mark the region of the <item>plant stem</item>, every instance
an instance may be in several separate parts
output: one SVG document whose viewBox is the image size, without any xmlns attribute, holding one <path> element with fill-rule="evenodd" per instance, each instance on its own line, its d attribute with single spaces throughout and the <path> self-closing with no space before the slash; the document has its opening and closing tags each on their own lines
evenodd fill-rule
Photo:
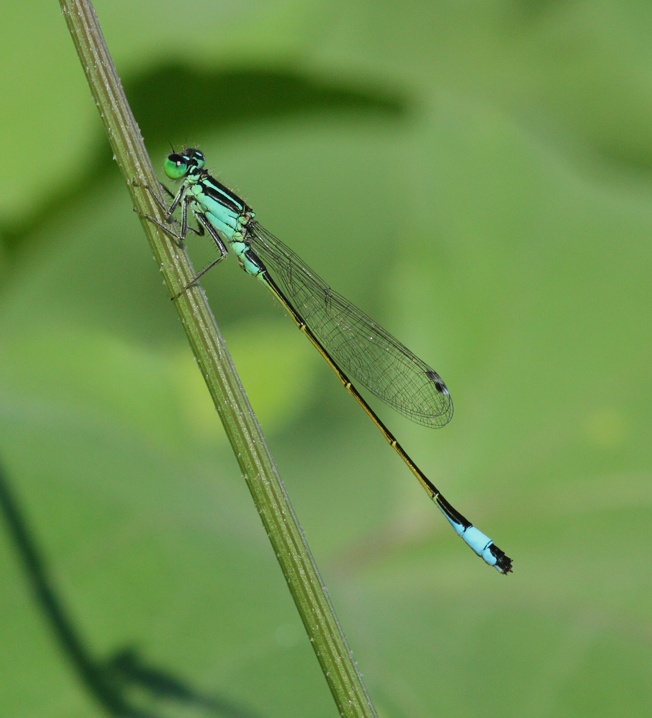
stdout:
<svg viewBox="0 0 652 718">
<path fill-rule="evenodd" d="M 193 351 L 291 592 L 341 716 L 368 717 L 377 715 L 372 705 L 327 595 L 316 566 L 258 424 L 201 288 L 195 287 L 185 292 L 174 302 Z M 192 281 L 194 272 L 187 255 L 155 224 L 144 219 L 143 215 L 160 216 L 160 210 L 147 188 L 159 188 L 158 183 L 102 33 L 92 3 L 87 0 L 60 0 L 61 6 L 118 164 L 127 181 L 135 208 L 141 215 L 141 221 L 171 296 L 175 295 Z"/>
</svg>

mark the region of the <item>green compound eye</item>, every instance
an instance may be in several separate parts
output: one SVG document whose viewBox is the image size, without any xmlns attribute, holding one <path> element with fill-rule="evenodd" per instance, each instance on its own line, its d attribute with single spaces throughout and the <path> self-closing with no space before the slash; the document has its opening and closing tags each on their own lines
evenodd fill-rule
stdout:
<svg viewBox="0 0 652 718">
<path fill-rule="evenodd" d="M 187 158 L 179 154 L 171 154 L 166 158 L 164 165 L 164 172 L 169 178 L 175 180 L 180 179 L 186 176 L 188 171 L 188 162 Z"/>
</svg>

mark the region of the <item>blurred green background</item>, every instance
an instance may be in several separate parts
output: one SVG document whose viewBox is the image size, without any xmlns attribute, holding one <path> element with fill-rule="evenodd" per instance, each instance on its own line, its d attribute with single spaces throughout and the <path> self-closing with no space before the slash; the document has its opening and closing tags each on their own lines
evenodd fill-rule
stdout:
<svg viewBox="0 0 652 718">
<path fill-rule="evenodd" d="M 383 716 L 639 716 L 652 714 L 651 666 L 650 476 L 652 185 L 652 5 L 646 2 L 308 2 L 136 2 L 97 0 L 97 11 L 149 150 L 158 167 L 172 145 L 200 145 L 214 174 L 253 205 L 260 220 L 325 277 L 442 373 L 456 402 L 454 421 L 436 433 L 380 410 L 410 452 L 450 499 L 514 559 L 514 574 L 506 579 L 483 564 L 456 538 L 420 487 L 267 292 L 230 260 L 203 282 L 272 448 L 372 696 Z M 27 0 L 4 7 L 1 35 L 4 160 L 0 196 L 0 485 L 3 509 L 0 537 L 0 715 L 45 718 L 103 715 L 276 717 L 336 715 L 332 701 L 203 385 L 111 154 L 57 3 Z M 208 241 L 190 246 L 197 268 L 214 256 Z"/>
</svg>

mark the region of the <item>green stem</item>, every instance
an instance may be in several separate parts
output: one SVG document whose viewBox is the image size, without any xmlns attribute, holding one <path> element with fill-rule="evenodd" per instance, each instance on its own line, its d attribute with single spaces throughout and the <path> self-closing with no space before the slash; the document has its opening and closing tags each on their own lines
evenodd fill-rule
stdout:
<svg viewBox="0 0 652 718">
<path fill-rule="evenodd" d="M 202 290 L 194 287 L 174 302 L 194 353 L 282 570 L 341 716 L 370 717 L 376 715 L 331 604 L 304 536 L 254 414 Z M 171 295 L 175 295 L 192 281 L 194 273 L 186 254 L 154 223 L 142 219 L 142 215 L 160 216 L 160 211 L 149 191 L 142 188 L 159 186 L 103 36 L 92 3 L 88 0 L 59 0 L 94 98 L 106 127 L 108 136 L 119 167 L 126 178 L 133 202 Z"/>
</svg>

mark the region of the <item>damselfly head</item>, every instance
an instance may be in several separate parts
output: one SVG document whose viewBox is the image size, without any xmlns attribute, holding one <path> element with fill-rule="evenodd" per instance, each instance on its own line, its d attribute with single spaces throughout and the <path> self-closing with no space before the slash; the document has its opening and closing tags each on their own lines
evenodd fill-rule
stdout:
<svg viewBox="0 0 652 718">
<path fill-rule="evenodd" d="M 203 168 L 205 164 L 205 158 L 204 154 L 200 150 L 193 148 L 188 148 L 183 151 L 182 155 L 187 159 L 189 165 L 195 166 L 199 169 Z"/>
</svg>

